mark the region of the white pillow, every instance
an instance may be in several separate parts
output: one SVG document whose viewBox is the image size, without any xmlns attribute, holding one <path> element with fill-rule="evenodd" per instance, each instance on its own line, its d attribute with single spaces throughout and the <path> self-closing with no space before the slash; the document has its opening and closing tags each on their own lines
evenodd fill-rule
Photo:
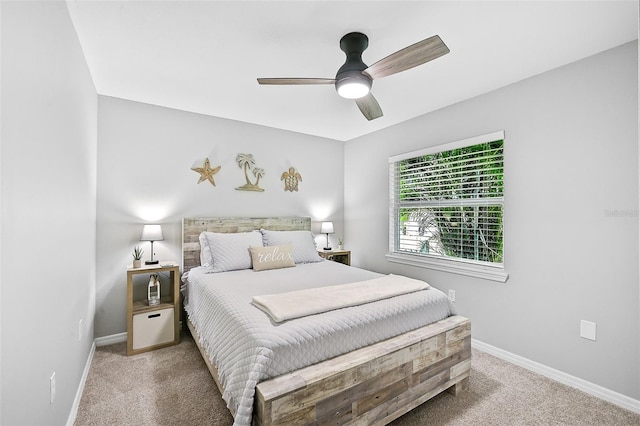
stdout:
<svg viewBox="0 0 640 426">
<path fill-rule="evenodd" d="M 303 263 L 319 262 L 324 259 L 318 254 L 313 235 L 310 231 L 272 231 L 262 229 L 263 246 L 276 246 L 291 243 L 293 247 L 293 257 L 296 264 Z"/>
<path fill-rule="evenodd" d="M 220 272 L 243 269 L 250 269 L 252 266 L 251 256 L 249 250 L 251 246 L 262 246 L 262 236 L 260 232 L 256 231 L 251 232 L 235 233 L 224 233 L 202 232 L 199 237 L 201 248 L 201 260 L 205 260 L 201 264 L 207 268 L 207 272 Z"/>
</svg>

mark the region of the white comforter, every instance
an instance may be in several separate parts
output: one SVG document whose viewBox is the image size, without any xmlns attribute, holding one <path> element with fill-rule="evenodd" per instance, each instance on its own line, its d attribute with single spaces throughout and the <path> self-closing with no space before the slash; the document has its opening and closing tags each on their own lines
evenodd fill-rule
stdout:
<svg viewBox="0 0 640 426">
<path fill-rule="evenodd" d="M 329 261 L 301 264 L 291 268 L 255 272 L 251 270 L 206 274 L 202 268 L 194 268 L 188 274 L 186 311 L 200 336 L 200 340 L 213 364 L 217 367 L 223 389 L 223 397 L 230 409 L 235 412 L 234 425 L 251 425 L 255 386 L 260 382 L 411 330 L 455 314 L 448 298 L 436 288 L 431 288 L 370 303 L 331 311 L 279 323 L 272 322 L 268 315 L 251 304 L 252 296 L 367 280 L 382 276 L 375 273 Z"/>
</svg>

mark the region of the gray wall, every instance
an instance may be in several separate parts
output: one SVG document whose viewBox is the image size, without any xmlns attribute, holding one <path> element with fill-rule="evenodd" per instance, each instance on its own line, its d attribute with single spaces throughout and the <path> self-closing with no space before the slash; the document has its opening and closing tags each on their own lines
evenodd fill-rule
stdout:
<svg viewBox="0 0 640 426">
<path fill-rule="evenodd" d="M 2 240 L 1 266 L 2 412 L 0 423 L 4 425 L 61 425 L 66 423 L 93 341 L 93 322 L 95 307 L 95 213 L 96 199 L 97 97 L 86 63 L 64 2 L 2 2 L 1 30 L 2 94 L 1 166 Z M 56 372 L 56 399 L 52 405 L 49 400 L 49 377 Z M 79 320 L 84 323 L 79 331 Z"/>
<path fill-rule="evenodd" d="M 306 135 L 108 97 L 99 96 L 97 252 L 97 289 L 96 338 L 126 331 L 126 268 L 131 265 L 131 252 L 135 245 L 142 245 L 147 260 L 151 245 L 139 241 L 143 222 L 162 223 L 165 240 L 154 244 L 157 259 L 181 261 L 181 220 L 187 216 L 307 216 L 312 218 L 314 232 L 319 230 L 319 220 L 333 220 L 337 234 L 331 235 L 334 245 L 342 232 L 343 190 L 343 143 Z M 260 182 L 263 193 L 239 191 L 234 188 L 245 184 L 244 174 L 235 161 L 237 153 L 251 153 L 257 165 L 267 172 Z M 190 169 L 195 164 L 202 161 L 209 157 L 212 167 L 221 166 L 221 170 L 214 175 L 215 187 L 208 182 L 197 183 L 199 175 Z M 293 166 L 302 176 L 298 192 L 285 192 L 281 174 Z M 318 237 L 318 245 L 324 246 L 324 237 Z"/>
<path fill-rule="evenodd" d="M 345 150 L 345 221 L 346 237 L 355 265 L 383 272 L 400 273 L 424 279 L 441 290 L 455 289 L 459 313 L 472 318 L 473 338 L 639 400 L 640 396 L 638 217 L 638 94 L 637 41 L 375 133 L 347 142 Z M 391 263 L 384 258 L 388 248 L 388 156 L 487 133 L 505 129 L 505 267 L 510 276 L 506 284 Z M 597 322 L 597 342 L 579 337 L 580 320 Z"/>
<path fill-rule="evenodd" d="M 638 256 L 638 150 L 637 43 L 633 43 L 344 144 L 334 141 L 105 97 L 97 97 L 64 2 L 1 2 L 2 122 L 0 145 L 0 230 L 1 424 L 65 424 L 95 335 L 99 337 L 125 331 L 125 272 L 144 221 L 163 223 L 166 240 L 156 244 L 159 259 L 180 259 L 180 221 L 183 216 L 210 215 L 303 215 L 335 221 L 337 232 L 331 240 L 344 233 L 347 248 L 353 250 L 353 263 L 367 268 L 424 278 L 439 289 L 456 289 L 459 311 L 473 320 L 474 338 L 634 398 L 640 399 Z M 504 284 L 387 263 L 387 156 L 497 130 L 506 130 L 506 267 L 511 279 Z M 234 191 L 244 178 L 234 161 L 238 152 L 252 153 L 266 173 L 261 194 Z M 189 167 L 208 156 L 223 168 L 216 176 L 217 188 L 201 182 Z M 298 193 L 284 193 L 278 175 L 292 165 L 304 176 Z M 594 342 L 578 338 L 580 319 L 598 323 L 598 340 Z M 49 376 L 56 371 L 58 395 L 54 404 L 49 404 Z"/>
</svg>

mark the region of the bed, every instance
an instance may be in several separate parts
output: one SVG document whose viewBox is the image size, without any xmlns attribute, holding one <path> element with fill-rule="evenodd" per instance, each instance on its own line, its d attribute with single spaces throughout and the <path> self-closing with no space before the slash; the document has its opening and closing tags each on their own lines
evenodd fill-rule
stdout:
<svg viewBox="0 0 640 426">
<path fill-rule="evenodd" d="M 237 425 L 314 424 L 386 424 L 445 390 L 455 394 L 467 388 L 471 361 L 471 325 L 468 319 L 455 314 L 446 296 L 432 287 L 416 291 L 408 287 L 406 292 L 365 303 L 283 320 L 258 307 L 260 299 L 308 291 L 328 291 L 395 278 L 321 259 L 315 260 L 305 241 L 296 240 L 310 234 L 311 218 L 183 218 L 183 288 L 188 327 Z M 229 255 L 239 240 L 237 249 L 248 251 L 243 245 L 250 241 L 253 265 L 230 265 L 231 269 L 215 270 L 208 260 L 218 255 L 219 265 L 232 264 L 235 256 Z M 260 271 L 263 249 L 256 247 L 264 241 L 275 259 L 284 252 L 288 255 L 287 265 L 268 267 Z M 294 244 L 276 245 L 288 241 Z"/>
</svg>

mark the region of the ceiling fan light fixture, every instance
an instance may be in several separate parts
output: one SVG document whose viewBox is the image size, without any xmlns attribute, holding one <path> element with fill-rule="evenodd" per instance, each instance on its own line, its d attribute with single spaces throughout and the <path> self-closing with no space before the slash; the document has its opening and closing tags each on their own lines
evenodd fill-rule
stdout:
<svg viewBox="0 0 640 426">
<path fill-rule="evenodd" d="M 357 99 L 366 96 L 370 91 L 372 83 L 370 79 L 360 73 L 356 75 L 349 76 L 336 80 L 335 86 L 338 93 L 341 97 L 348 99 Z"/>
<path fill-rule="evenodd" d="M 435 35 L 397 51 L 370 66 L 366 65 L 362 59 L 362 54 L 368 46 L 368 38 L 365 34 L 358 32 L 352 32 L 343 36 L 340 40 L 340 48 L 346 55 L 345 63 L 338 69 L 335 79 L 321 78 L 258 78 L 258 83 L 262 85 L 303 85 L 334 84 L 336 90 L 341 97 L 349 99 L 354 99 L 356 104 L 367 120 L 373 120 L 383 116 L 382 110 L 376 99 L 370 92 L 374 80 L 401 72 L 423 64 L 449 53 L 449 49 L 439 37 Z"/>
<path fill-rule="evenodd" d="M 370 89 L 367 85 L 360 81 L 347 81 L 340 85 L 337 85 L 338 94 L 344 98 L 349 99 L 355 99 L 360 98 L 368 94 Z"/>
</svg>

